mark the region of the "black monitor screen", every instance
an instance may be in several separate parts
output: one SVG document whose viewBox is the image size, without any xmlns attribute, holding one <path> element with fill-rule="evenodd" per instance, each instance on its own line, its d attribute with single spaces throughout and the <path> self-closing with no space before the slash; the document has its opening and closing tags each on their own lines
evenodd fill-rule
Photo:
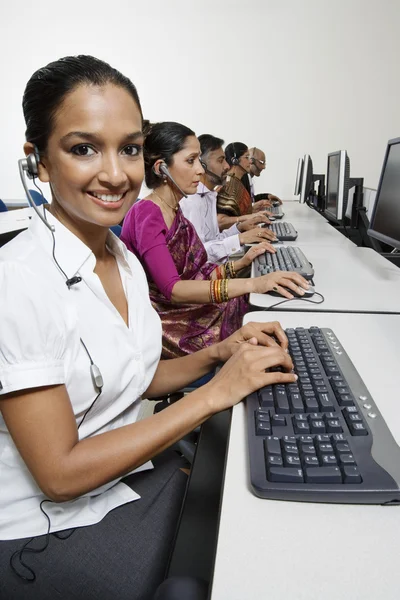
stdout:
<svg viewBox="0 0 400 600">
<path fill-rule="evenodd" d="M 326 198 L 326 210 L 328 211 L 336 217 L 337 215 L 338 194 L 339 190 L 339 180 L 340 158 L 340 154 L 329 156 L 328 167 L 327 195 Z"/>
<path fill-rule="evenodd" d="M 400 247 L 400 139 L 399 143 L 390 144 L 386 162 L 383 168 L 373 216 L 370 227 L 375 232 L 382 235 L 382 240 L 398 248 Z"/>
</svg>

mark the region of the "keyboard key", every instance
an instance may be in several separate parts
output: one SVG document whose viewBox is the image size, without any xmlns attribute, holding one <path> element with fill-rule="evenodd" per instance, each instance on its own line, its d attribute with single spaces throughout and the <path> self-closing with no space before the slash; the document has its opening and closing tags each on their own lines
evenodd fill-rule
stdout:
<svg viewBox="0 0 400 600">
<path fill-rule="evenodd" d="M 311 433 L 323 433 L 327 430 L 326 429 L 324 421 L 311 421 L 310 425 Z"/>
<path fill-rule="evenodd" d="M 345 442 L 338 442 L 340 443 L 336 443 L 335 448 L 338 453 L 343 454 L 347 454 L 351 452 L 349 444 Z"/>
<path fill-rule="evenodd" d="M 349 426 L 350 432 L 355 436 L 364 436 L 368 435 L 368 431 L 363 423 L 350 423 Z"/>
<path fill-rule="evenodd" d="M 317 457 L 315 456 L 308 455 L 304 457 L 304 466 L 307 467 L 319 467 L 319 461 Z"/>
<path fill-rule="evenodd" d="M 324 444 L 327 443 L 331 443 L 331 439 L 329 435 L 317 435 L 316 437 L 316 441 Z"/>
<path fill-rule="evenodd" d="M 257 412 L 256 415 L 257 422 L 268 422 L 270 421 L 270 417 L 269 413 L 261 413 Z"/>
<path fill-rule="evenodd" d="M 272 424 L 275 428 L 275 426 L 281 427 L 279 426 L 286 426 L 286 420 L 285 416 L 281 415 L 275 415 L 273 416 L 272 417 Z"/>
<path fill-rule="evenodd" d="M 311 397 L 308 397 L 304 398 L 304 402 L 305 406 L 307 412 L 313 412 L 319 409 L 319 406 L 317 400 L 315 396 Z"/>
<path fill-rule="evenodd" d="M 348 484 L 357 483 L 362 483 L 362 479 L 361 476 L 359 469 L 355 466 L 345 466 L 343 469 L 343 473 L 344 483 L 350 483 Z"/>
<path fill-rule="evenodd" d="M 260 435 L 265 436 L 270 435 L 272 432 L 271 426 L 270 422 L 266 423 L 267 422 L 257 422 L 256 425 L 256 435 Z"/>
<path fill-rule="evenodd" d="M 274 437 L 270 436 L 269 435 L 264 442 L 266 451 L 268 455 L 280 455 L 281 453 L 281 447 L 279 438 L 274 436 Z"/>
<path fill-rule="evenodd" d="M 338 433 L 343 431 L 342 425 L 341 424 L 339 420 L 335 419 L 328 419 L 326 425 L 328 434 L 329 433 Z"/>
<path fill-rule="evenodd" d="M 321 454 L 325 453 L 330 454 L 328 453 L 333 453 L 333 446 L 329 443 L 319 443 L 317 447 L 319 451 Z"/>
<path fill-rule="evenodd" d="M 342 478 L 341 473 L 339 468 L 334 466 L 325 466 L 317 468 L 305 467 L 305 478 L 308 483 L 314 483 L 318 484 L 327 483 L 327 484 L 342 483 Z"/>
<path fill-rule="evenodd" d="M 290 403 L 292 408 L 292 412 L 297 413 L 303 413 L 304 411 L 304 405 L 300 394 L 296 393 L 292 393 L 294 394 L 290 394 Z"/>
<path fill-rule="evenodd" d="M 285 389 L 275 389 L 276 412 L 282 414 L 286 414 L 290 413 L 289 404 L 287 394 Z"/>
<path fill-rule="evenodd" d="M 271 482 L 290 483 L 303 483 L 303 473 L 302 469 L 297 468 L 279 467 L 272 467 L 268 469 L 268 478 Z"/>
<path fill-rule="evenodd" d="M 301 465 L 300 459 L 299 455 L 295 456 L 293 455 L 289 455 L 285 457 L 285 464 L 289 467 L 300 467 Z"/>
<path fill-rule="evenodd" d="M 345 466 L 350 465 L 355 465 L 355 460 L 353 455 L 351 454 L 340 454 L 339 456 L 339 460 L 340 464 Z"/>
<path fill-rule="evenodd" d="M 283 445 L 283 452 L 287 454 L 292 454 L 296 455 L 298 454 L 298 450 L 297 445 L 293 444 L 285 443 Z"/>
<path fill-rule="evenodd" d="M 267 387 L 260 389 L 258 393 L 261 406 L 264 407 L 268 408 L 272 408 L 274 407 L 272 386 L 267 386 Z"/>
<path fill-rule="evenodd" d="M 325 465 L 329 466 L 330 465 L 335 465 L 339 464 L 337 462 L 336 456 L 334 455 L 323 454 L 321 458 L 322 458 L 322 464 Z"/>
<path fill-rule="evenodd" d="M 269 455 L 267 461 L 267 465 L 268 467 L 273 466 L 283 467 L 283 460 L 281 456 L 275 455 Z"/>
<path fill-rule="evenodd" d="M 354 404 L 354 398 L 352 394 L 349 394 L 345 395 L 340 395 L 337 397 L 338 403 L 341 407 L 346 406 L 353 406 Z"/>
<path fill-rule="evenodd" d="M 314 445 L 310 444 L 302 444 L 300 448 L 301 452 L 305 455 L 309 455 L 313 456 L 316 455 L 316 451 Z"/>
<path fill-rule="evenodd" d="M 334 403 L 329 394 L 325 393 L 319 393 L 318 396 L 318 400 L 321 407 L 322 412 L 327 412 L 331 411 L 334 407 Z"/>
<path fill-rule="evenodd" d="M 303 421 L 299 422 L 295 421 L 293 425 L 295 434 L 301 434 L 310 433 L 310 427 L 308 423 Z"/>
</svg>

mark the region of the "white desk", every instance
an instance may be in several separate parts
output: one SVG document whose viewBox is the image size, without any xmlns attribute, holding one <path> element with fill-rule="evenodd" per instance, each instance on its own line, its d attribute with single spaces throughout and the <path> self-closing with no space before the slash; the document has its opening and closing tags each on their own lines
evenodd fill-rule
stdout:
<svg viewBox="0 0 400 600">
<path fill-rule="evenodd" d="M 400 313 L 400 269 L 371 249 L 358 247 L 353 244 L 349 246 L 343 247 L 308 246 L 303 250 L 307 258 L 313 265 L 315 273 L 314 279 L 315 290 L 323 295 L 325 299 L 322 304 L 315 304 L 301 300 L 295 299 L 276 307 L 276 311 L 339 312 Z M 250 294 L 249 303 L 255 308 L 268 308 L 280 302 L 281 298 L 267 294 Z M 320 301 L 319 296 L 314 296 L 309 299 Z"/>
<path fill-rule="evenodd" d="M 0 213 L 0 234 L 2 234 L 27 228 L 30 224 L 30 220 L 33 214 L 33 209 L 29 207 L 30 208 L 23 208 L 6 212 Z"/>
<path fill-rule="evenodd" d="M 234 407 L 225 478 L 211 600 L 339 600 L 398 600 L 400 596 L 399 555 L 400 507 L 320 504 L 283 502 L 260 499 L 253 495 L 249 488 L 248 461 L 246 439 L 245 408 L 243 404 Z M 400 363 L 400 316 L 385 315 L 301 314 L 275 313 L 274 317 L 278 319 L 284 327 L 313 326 L 331 327 L 343 345 L 368 388 L 398 443 L 400 442 L 399 391 L 398 371 Z M 244 320 L 264 320 L 266 313 L 251 313 Z"/>
<path fill-rule="evenodd" d="M 282 206 L 282 210 L 284 213 L 284 219 L 288 221 L 292 219 L 300 220 L 304 221 L 304 220 L 312 222 L 313 221 L 323 222 L 327 223 L 327 219 L 321 214 L 314 210 L 310 208 L 305 204 L 301 204 L 295 201 L 284 201 Z"/>
</svg>

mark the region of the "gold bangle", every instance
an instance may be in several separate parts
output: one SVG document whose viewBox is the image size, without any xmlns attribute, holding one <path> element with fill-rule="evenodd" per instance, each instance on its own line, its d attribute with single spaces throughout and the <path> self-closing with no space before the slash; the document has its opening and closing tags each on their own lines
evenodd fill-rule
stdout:
<svg viewBox="0 0 400 600">
<path fill-rule="evenodd" d="M 215 280 L 211 280 L 210 283 L 210 301 L 211 303 L 215 303 L 215 298 L 213 289 L 214 281 Z"/>
<path fill-rule="evenodd" d="M 229 261 L 231 276 L 231 278 L 235 278 L 236 277 L 236 273 L 234 261 Z"/>
<path fill-rule="evenodd" d="M 221 298 L 222 302 L 226 302 L 229 300 L 228 291 L 228 279 L 224 279 L 221 283 L 222 283 L 222 287 Z"/>
<path fill-rule="evenodd" d="M 218 279 L 220 280 L 216 280 L 217 285 L 216 288 L 216 301 L 219 305 L 222 301 L 221 290 L 222 281 L 224 280 Z"/>
</svg>

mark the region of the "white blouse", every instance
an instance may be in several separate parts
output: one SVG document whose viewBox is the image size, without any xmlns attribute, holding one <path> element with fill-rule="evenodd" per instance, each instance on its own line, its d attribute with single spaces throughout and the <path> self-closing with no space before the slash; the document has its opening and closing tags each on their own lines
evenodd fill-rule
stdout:
<svg viewBox="0 0 400 600">
<path fill-rule="evenodd" d="M 111 231 L 106 243 L 116 258 L 127 299 L 129 314 L 129 328 L 108 298 L 99 278 L 93 271 L 96 261 L 90 249 L 50 214 L 46 212 L 48 221 L 55 226 L 55 257 L 69 279 L 77 274 L 83 280 L 69 289 L 52 256 L 52 234 L 36 216 L 32 220 L 31 227 L 0 249 L 0 394 L 25 389 L 60 384 L 65 384 L 78 425 L 97 394 L 91 376 L 89 359 L 81 343 L 81 337 L 102 374 L 104 385 L 100 396 L 79 429 L 80 440 L 136 421 L 140 410 L 141 396 L 153 379 L 161 355 L 161 323 L 150 302 L 146 277 L 139 261 Z M 0 539 L 4 540 L 41 535 L 47 532 L 47 520 L 40 510 L 40 502 L 45 498 L 23 461 L 0 414 Z M 51 519 L 51 532 L 97 523 L 113 508 L 141 497 L 118 479 L 74 500 L 62 503 L 46 502 L 43 506 Z M 136 471 L 152 468 L 150 460 Z"/>
</svg>

